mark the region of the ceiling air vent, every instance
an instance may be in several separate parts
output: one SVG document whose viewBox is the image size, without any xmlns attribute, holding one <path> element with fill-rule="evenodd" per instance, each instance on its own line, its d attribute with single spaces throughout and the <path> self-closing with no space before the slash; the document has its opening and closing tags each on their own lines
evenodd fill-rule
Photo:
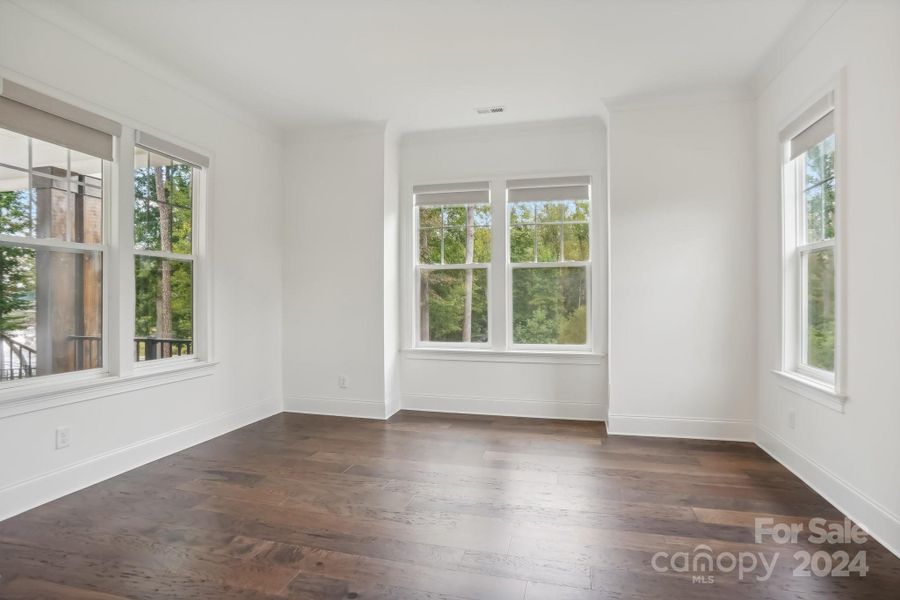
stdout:
<svg viewBox="0 0 900 600">
<path fill-rule="evenodd" d="M 501 106 L 493 106 L 491 107 L 486 107 L 476 108 L 475 111 L 479 114 L 484 114 L 482 115 L 491 114 L 497 114 L 505 112 L 505 107 Z"/>
</svg>

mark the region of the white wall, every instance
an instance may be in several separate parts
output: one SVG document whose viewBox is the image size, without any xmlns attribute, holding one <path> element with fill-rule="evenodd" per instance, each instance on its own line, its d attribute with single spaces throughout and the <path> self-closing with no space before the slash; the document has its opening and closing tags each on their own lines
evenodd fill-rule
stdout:
<svg viewBox="0 0 900 600">
<path fill-rule="evenodd" d="M 55 409 L 33 404 L 0 413 L 0 519 L 150 460 L 281 410 L 281 236 L 280 219 L 282 188 L 280 139 L 267 126 L 195 87 L 183 92 L 178 79 L 126 60 L 127 50 L 115 51 L 113 41 L 95 37 L 91 43 L 6 1 L 0 1 L 0 74 L 125 123 L 206 151 L 213 157 L 209 200 L 212 222 L 214 356 L 221 363 L 201 378 L 114 394 L 67 394 L 53 401 L 74 401 Z M 71 427 L 71 448 L 54 451 L 54 429 L 63 424 Z"/>
<path fill-rule="evenodd" d="M 401 276 L 404 282 L 401 304 L 402 348 L 412 347 L 413 282 L 412 185 L 429 183 L 568 174 L 592 175 L 595 222 L 592 248 L 593 344 L 595 353 L 606 353 L 606 130 L 602 119 L 596 118 L 406 134 L 400 141 L 400 196 L 403 254 Z M 514 357 L 498 356 L 494 362 L 458 357 L 448 361 L 430 352 L 404 351 L 401 361 L 403 408 L 554 418 L 605 419 L 607 407 L 607 369 L 604 355 L 586 359 L 545 357 L 518 363 Z"/>
<path fill-rule="evenodd" d="M 611 232 L 610 429 L 611 433 L 752 440 L 756 382 L 755 215 L 754 206 L 754 102 L 718 93 L 707 98 L 701 95 L 656 105 L 612 108 L 610 114 L 610 212 Z"/>
<path fill-rule="evenodd" d="M 389 267 L 392 249 L 385 246 L 390 237 L 396 238 L 396 210 L 385 194 L 396 188 L 396 175 L 389 174 L 397 160 L 389 156 L 386 162 L 385 126 L 372 124 L 358 127 L 321 128 L 296 132 L 288 140 L 285 155 L 285 192 L 284 341 L 285 408 L 292 411 L 385 418 L 388 399 L 397 383 L 392 376 L 391 346 L 396 344 L 396 333 L 391 338 L 390 293 L 386 286 L 394 284 Z M 338 376 L 347 376 L 347 388 L 338 387 Z"/>
<path fill-rule="evenodd" d="M 758 107 L 759 225 L 759 362 L 758 443 L 875 535 L 897 554 L 900 549 L 900 380 L 896 375 L 900 356 L 900 274 L 895 262 L 900 253 L 900 104 L 900 3 L 886 0 L 853 0 L 846 2 L 814 36 L 761 90 Z M 846 403 L 843 414 L 780 387 L 772 370 L 780 368 L 781 312 L 780 286 L 781 276 L 780 185 L 778 169 L 778 132 L 808 102 L 846 67 L 845 142 L 843 149 L 846 170 L 839 199 L 846 206 L 846 228 L 837 234 L 846 237 L 847 349 Z M 788 411 L 796 411 L 796 428 L 788 427 Z"/>
</svg>

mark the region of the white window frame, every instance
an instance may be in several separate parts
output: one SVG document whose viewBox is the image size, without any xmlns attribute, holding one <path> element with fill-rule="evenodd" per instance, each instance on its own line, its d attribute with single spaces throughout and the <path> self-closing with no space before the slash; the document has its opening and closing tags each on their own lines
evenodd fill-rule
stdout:
<svg viewBox="0 0 900 600">
<path fill-rule="evenodd" d="M 594 208 L 592 200 L 592 184 L 588 183 L 589 218 L 587 222 L 589 239 L 588 261 L 527 262 L 511 262 L 511 221 L 509 216 L 513 203 L 509 199 L 509 188 L 506 189 L 504 207 L 505 218 L 504 225 L 504 233 L 506 276 L 506 291 L 507 335 L 506 344 L 509 349 L 516 351 L 559 352 L 591 352 L 593 348 L 592 322 L 593 312 L 592 283 L 591 279 L 594 236 Z M 564 268 L 567 267 L 574 268 L 583 267 L 586 275 L 586 321 L 585 344 L 523 344 L 514 342 L 513 305 L 513 271 L 520 269 Z M 561 234 L 560 241 L 560 258 L 564 257 L 564 240 Z M 562 227 L 565 223 L 550 222 L 541 224 L 558 224 Z"/>
<path fill-rule="evenodd" d="M 110 305 L 109 301 L 111 241 L 111 177 L 113 170 L 113 164 L 106 160 L 102 159 L 102 194 L 101 199 L 102 211 L 101 234 L 102 240 L 101 244 L 63 241 L 52 238 L 42 238 L 0 234 L 0 246 L 8 246 L 35 249 L 44 249 L 78 253 L 100 252 L 102 266 L 101 319 L 101 367 L 32 377 L 0 382 L 0 391 L 31 387 L 37 385 L 61 385 L 89 380 L 108 375 L 111 371 L 109 362 L 110 358 L 111 338 L 109 309 Z M 34 190 L 33 179 L 35 175 L 50 179 L 61 180 L 58 176 L 34 172 L 32 168 L 32 151 L 33 139 L 29 135 L 28 168 L 29 189 Z M 71 149 L 67 148 L 67 173 L 71 173 Z M 71 178 L 66 179 L 67 191 L 71 193 Z M 9 166 L 3 163 L 0 156 L 0 165 Z"/>
<path fill-rule="evenodd" d="M 132 199 L 130 214 L 132 221 L 131 231 L 132 275 L 136 258 L 141 256 L 179 262 L 190 262 L 192 267 L 192 350 L 191 354 L 141 361 L 134 358 L 135 369 L 158 368 L 160 364 L 197 361 L 198 357 L 207 356 L 207 347 L 202 335 L 197 334 L 202 330 L 197 308 L 203 306 L 205 291 L 202 278 L 198 277 L 198 271 L 202 268 L 200 258 L 202 254 L 202 234 L 205 228 L 205 222 L 206 172 L 207 168 L 175 155 L 183 153 L 166 148 L 165 152 L 154 147 L 163 144 L 145 144 L 138 142 L 132 146 L 187 164 L 193 168 L 192 178 L 192 227 L 191 254 L 161 251 L 137 249 L 135 245 L 133 224 L 134 212 Z M 136 290 L 133 283 L 132 294 L 136 297 Z M 134 165 L 133 151 L 130 165 Z M 204 306 L 204 319 L 208 313 Z M 133 171 L 132 173 L 132 197 L 133 195 Z M 132 319 L 132 331 L 134 327 L 134 319 Z M 170 148 L 178 148 L 173 144 Z"/>
<path fill-rule="evenodd" d="M 492 346 L 492 269 L 494 242 L 494 207 L 493 196 L 488 188 L 488 200 L 486 204 L 491 208 L 491 227 L 492 251 L 491 262 L 487 263 L 455 264 L 429 264 L 420 262 L 418 249 L 420 244 L 419 207 L 413 201 L 413 215 L 412 220 L 414 232 L 413 237 L 415 253 L 413 258 L 414 266 L 414 292 L 415 296 L 412 321 L 415 347 L 430 349 L 490 350 Z M 468 270 L 471 269 L 485 269 L 487 284 L 486 288 L 487 302 L 487 338 L 485 342 L 458 342 L 422 340 L 421 335 L 420 309 L 422 300 L 421 293 L 421 277 L 423 271 L 454 270 Z M 465 206 L 485 204 L 479 202 L 470 204 L 458 203 L 436 204 L 431 207 Z M 442 232 L 442 258 L 444 241 Z"/>
<path fill-rule="evenodd" d="M 780 369 L 774 372 L 780 376 L 784 387 L 841 412 L 845 401 L 846 361 L 846 292 L 844 283 L 846 275 L 846 250 L 845 231 L 847 198 L 843 184 L 846 160 L 845 153 L 846 144 L 844 110 L 844 77 L 843 72 L 800 110 L 781 131 L 779 142 L 779 164 L 782 180 L 782 345 Z M 834 238 L 805 244 L 805 209 L 803 203 L 804 166 L 801 160 L 790 160 L 790 139 L 830 112 L 834 117 L 834 187 L 835 191 Z M 835 282 L 835 340 L 833 373 L 806 364 L 807 307 L 806 302 L 806 258 L 810 253 L 830 247 L 834 254 Z"/>
<path fill-rule="evenodd" d="M 134 303 L 135 299 L 133 218 L 134 192 L 134 142 L 143 134 L 136 122 L 113 115 L 104 110 L 70 99 L 65 103 L 52 98 L 53 90 L 32 81 L 29 89 L 0 78 L 0 88 L 5 96 L 7 87 L 22 96 L 21 102 L 34 98 L 41 108 L 90 127 L 94 126 L 112 135 L 112 161 L 103 160 L 103 245 L 92 245 L 13 236 L 9 242 L 19 246 L 42 247 L 52 246 L 62 250 L 102 251 L 103 269 L 102 368 L 27 378 L 0 383 L 0 418 L 196 378 L 211 376 L 216 370 L 213 337 L 212 259 L 210 253 L 212 243 L 209 177 L 216 163 L 209 152 L 197 147 L 175 144 L 148 134 L 144 138 L 155 143 L 154 150 L 200 167 L 195 186 L 193 202 L 193 234 L 194 354 L 170 359 L 136 362 L 134 355 Z"/>
</svg>

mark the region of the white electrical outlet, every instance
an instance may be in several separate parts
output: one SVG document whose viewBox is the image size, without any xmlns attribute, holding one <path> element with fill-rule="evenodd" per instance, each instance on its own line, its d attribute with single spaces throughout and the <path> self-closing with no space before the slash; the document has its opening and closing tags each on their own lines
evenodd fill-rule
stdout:
<svg viewBox="0 0 900 600">
<path fill-rule="evenodd" d="M 788 425 L 790 429 L 796 429 L 796 414 L 794 409 L 789 409 L 788 414 Z"/>
<path fill-rule="evenodd" d="M 338 387 L 342 389 L 344 389 L 348 387 L 348 377 L 345 375 L 338 375 Z"/>
<path fill-rule="evenodd" d="M 56 449 L 61 449 L 66 448 L 70 446 L 70 428 L 67 426 L 61 426 L 56 429 Z"/>
</svg>

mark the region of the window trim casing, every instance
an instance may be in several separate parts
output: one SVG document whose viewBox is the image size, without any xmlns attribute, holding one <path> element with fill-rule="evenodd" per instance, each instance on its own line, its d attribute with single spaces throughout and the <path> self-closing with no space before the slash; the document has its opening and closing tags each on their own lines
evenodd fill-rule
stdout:
<svg viewBox="0 0 900 600">
<path fill-rule="evenodd" d="M 781 218 L 781 352 L 779 369 L 773 371 L 782 387 L 816 402 L 842 412 L 847 397 L 846 314 L 847 215 L 846 172 L 846 71 L 841 70 L 786 121 L 779 134 L 778 170 L 780 174 Z M 834 222 L 835 236 L 833 240 L 800 245 L 801 215 L 799 167 L 790 160 L 789 145 L 791 138 L 829 112 L 834 116 L 835 159 L 834 165 L 835 209 Z M 827 247 L 833 248 L 835 273 L 835 366 L 833 374 L 803 364 L 803 336 L 806 330 L 802 278 L 804 274 L 803 256 L 810 251 Z"/>
</svg>

